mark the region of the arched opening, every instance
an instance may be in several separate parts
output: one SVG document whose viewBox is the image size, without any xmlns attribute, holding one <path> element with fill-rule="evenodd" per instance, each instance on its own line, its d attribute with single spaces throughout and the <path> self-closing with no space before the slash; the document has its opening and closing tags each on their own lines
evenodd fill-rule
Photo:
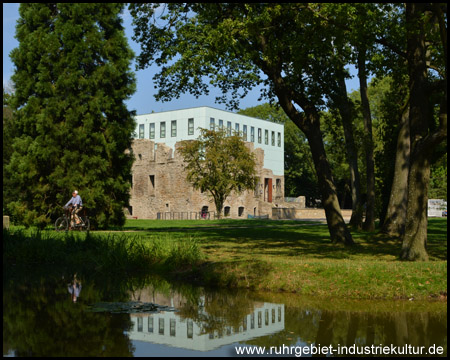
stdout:
<svg viewBox="0 0 450 360">
<path fill-rule="evenodd" d="M 225 217 L 230 216 L 230 206 L 225 206 L 224 209 L 224 215 Z"/>
<path fill-rule="evenodd" d="M 244 207 L 242 206 L 238 208 L 238 216 L 241 217 L 243 216 L 244 211 Z"/>
<path fill-rule="evenodd" d="M 203 219 L 206 219 L 208 217 L 209 213 L 208 208 L 209 210 L 208 206 L 203 206 L 200 213 L 200 217 Z"/>
</svg>

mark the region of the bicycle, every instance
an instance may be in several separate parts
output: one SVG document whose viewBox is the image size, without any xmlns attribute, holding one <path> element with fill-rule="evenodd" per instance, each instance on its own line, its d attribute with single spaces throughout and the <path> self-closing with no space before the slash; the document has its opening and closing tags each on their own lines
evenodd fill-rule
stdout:
<svg viewBox="0 0 450 360">
<path fill-rule="evenodd" d="M 79 230 L 80 231 L 89 231 L 90 227 L 90 223 L 89 219 L 86 215 L 85 208 L 80 211 L 84 214 L 77 214 L 80 220 L 80 224 L 76 224 L 74 220 L 72 225 L 71 222 L 72 213 L 73 207 L 63 207 L 64 215 L 58 218 L 55 223 L 55 230 L 58 231 Z"/>
</svg>

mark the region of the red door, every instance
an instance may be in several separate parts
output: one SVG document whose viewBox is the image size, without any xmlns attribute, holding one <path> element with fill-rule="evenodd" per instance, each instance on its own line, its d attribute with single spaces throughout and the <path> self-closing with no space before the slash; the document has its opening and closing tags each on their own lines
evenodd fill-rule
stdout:
<svg viewBox="0 0 450 360">
<path fill-rule="evenodd" d="M 266 198 L 268 202 L 272 202 L 272 179 L 270 178 L 266 178 L 265 180 L 265 184 L 267 187 L 267 198 Z"/>
</svg>

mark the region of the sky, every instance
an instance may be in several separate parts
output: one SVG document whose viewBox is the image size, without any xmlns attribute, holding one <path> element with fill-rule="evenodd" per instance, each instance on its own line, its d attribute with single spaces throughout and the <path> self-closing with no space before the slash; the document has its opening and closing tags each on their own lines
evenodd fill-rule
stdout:
<svg viewBox="0 0 450 360">
<path fill-rule="evenodd" d="M 135 64 L 133 63 L 132 68 L 135 72 L 137 81 L 136 93 L 127 101 L 128 110 L 135 110 L 138 115 L 156 112 L 175 110 L 193 107 L 207 106 L 223 110 L 227 110 L 225 104 L 221 104 L 215 103 L 215 97 L 220 95 L 220 90 L 211 87 L 209 96 L 202 96 L 197 99 L 193 96 L 189 94 L 181 94 L 180 97 L 169 102 L 157 102 L 154 97 L 156 90 L 153 85 L 152 79 L 158 70 L 156 66 L 150 67 L 144 70 L 135 70 Z M 3 3 L 3 85 L 9 85 L 11 76 L 14 71 L 14 67 L 9 57 L 9 53 L 18 45 L 18 41 L 14 38 L 16 22 L 19 17 L 19 4 L 13 3 Z M 127 8 L 122 14 L 125 33 L 130 45 L 136 56 L 140 53 L 140 48 L 138 44 L 131 39 L 133 33 L 132 24 L 132 19 Z M 240 108 L 243 109 L 259 105 L 266 101 L 258 101 L 260 94 L 259 88 L 255 88 L 244 98 L 240 102 Z M 357 78 L 354 75 L 353 79 L 347 80 L 347 87 L 348 91 L 357 90 L 359 86 Z M 355 70 L 351 68 L 351 74 L 355 74 Z"/>
</svg>

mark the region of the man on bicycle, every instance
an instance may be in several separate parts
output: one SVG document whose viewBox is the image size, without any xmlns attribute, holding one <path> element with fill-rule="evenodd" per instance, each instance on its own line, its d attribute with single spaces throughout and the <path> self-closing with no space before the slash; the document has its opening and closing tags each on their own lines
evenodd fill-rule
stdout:
<svg viewBox="0 0 450 360">
<path fill-rule="evenodd" d="M 78 195 L 78 191 L 74 190 L 72 194 L 73 197 L 71 198 L 65 206 L 67 208 L 71 204 L 73 208 L 72 213 L 73 220 L 71 222 L 72 224 L 74 219 L 76 223 L 76 225 L 80 224 L 81 221 L 77 214 L 81 210 L 83 205 L 81 197 Z"/>
</svg>

